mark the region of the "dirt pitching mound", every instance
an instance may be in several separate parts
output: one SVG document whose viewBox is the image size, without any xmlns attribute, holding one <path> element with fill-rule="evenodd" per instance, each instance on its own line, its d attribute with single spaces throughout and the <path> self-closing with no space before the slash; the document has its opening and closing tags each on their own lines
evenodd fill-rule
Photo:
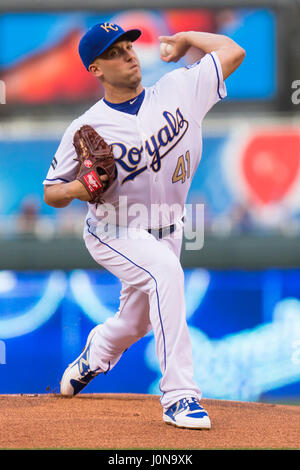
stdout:
<svg viewBox="0 0 300 470">
<path fill-rule="evenodd" d="M 158 396 L 131 394 L 82 394 L 72 398 L 65 398 L 51 394 L 43 395 L 0 395 L 0 449 L 153 449 L 300 449 L 300 407 L 292 406 L 203 399 L 202 404 L 208 412 L 212 422 L 212 430 L 198 430 L 180 429 L 165 424 L 162 420 L 162 411 Z"/>
</svg>

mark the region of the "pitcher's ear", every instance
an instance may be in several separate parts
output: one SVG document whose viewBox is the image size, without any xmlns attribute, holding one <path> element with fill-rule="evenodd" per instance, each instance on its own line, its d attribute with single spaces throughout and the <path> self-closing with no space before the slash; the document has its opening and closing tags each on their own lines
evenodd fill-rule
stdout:
<svg viewBox="0 0 300 470">
<path fill-rule="evenodd" d="M 94 76 L 98 78 L 101 78 L 103 75 L 100 65 L 95 61 L 91 64 L 90 64 L 88 69 L 90 73 Z"/>
</svg>

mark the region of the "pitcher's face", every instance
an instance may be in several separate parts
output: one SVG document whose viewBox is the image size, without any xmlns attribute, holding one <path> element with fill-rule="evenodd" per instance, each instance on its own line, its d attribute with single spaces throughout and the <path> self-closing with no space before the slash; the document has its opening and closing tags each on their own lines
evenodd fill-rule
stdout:
<svg viewBox="0 0 300 470">
<path fill-rule="evenodd" d="M 135 88 L 141 83 L 142 77 L 140 63 L 138 58 L 134 50 L 131 42 L 127 40 L 123 40 L 114 44 L 110 47 L 90 65 L 89 70 L 102 81 L 103 85 L 108 84 L 115 87 Z"/>
</svg>

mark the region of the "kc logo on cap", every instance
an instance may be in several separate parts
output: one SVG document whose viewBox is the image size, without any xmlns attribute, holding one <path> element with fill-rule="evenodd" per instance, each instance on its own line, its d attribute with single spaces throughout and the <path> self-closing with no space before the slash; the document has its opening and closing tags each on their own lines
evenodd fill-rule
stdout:
<svg viewBox="0 0 300 470">
<path fill-rule="evenodd" d="M 124 31 L 122 27 L 116 24 L 108 22 L 103 22 L 95 25 L 88 30 L 81 39 L 79 45 L 79 54 L 87 70 L 89 70 L 89 65 L 109 47 L 118 40 L 127 40 L 132 42 L 138 39 L 141 34 L 141 31 L 137 29 L 133 29 Z"/>
<path fill-rule="evenodd" d="M 104 23 L 99 26 L 104 29 L 108 34 L 109 32 L 109 30 L 116 31 L 118 31 L 119 27 L 117 25 L 110 23 Z"/>
</svg>

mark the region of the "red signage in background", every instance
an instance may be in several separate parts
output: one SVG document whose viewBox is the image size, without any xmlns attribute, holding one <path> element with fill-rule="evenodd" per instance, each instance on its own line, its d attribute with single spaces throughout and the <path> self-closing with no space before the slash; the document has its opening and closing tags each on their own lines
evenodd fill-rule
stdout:
<svg viewBox="0 0 300 470">
<path fill-rule="evenodd" d="M 212 32 L 216 32 L 217 26 L 217 16 L 215 11 L 211 10 L 201 9 L 180 10 L 176 9 L 175 10 L 169 9 L 165 13 L 166 22 L 170 30 L 170 34 L 174 34 L 181 31 L 193 31 Z"/>
<path fill-rule="evenodd" d="M 293 188 L 294 184 L 297 180 L 300 166 L 300 133 L 293 130 L 275 129 L 272 132 L 256 133 L 249 139 L 241 155 L 241 166 L 242 176 L 247 187 L 250 201 L 257 205 L 262 206 L 279 203 L 286 197 Z"/>
<path fill-rule="evenodd" d="M 300 214 L 300 131 L 295 127 L 278 122 L 270 125 L 267 121 L 263 127 L 256 126 L 252 127 L 241 124 L 240 128 L 235 127 L 224 148 L 221 157 L 223 180 L 232 197 L 228 214 L 233 214 L 234 224 L 239 220 L 241 214 L 247 214 L 255 227 L 275 228 L 279 227 L 283 230 L 293 230 L 296 226 L 292 224 L 297 222 L 297 214 Z"/>
<path fill-rule="evenodd" d="M 56 101 L 67 102 L 93 98 L 100 99 L 103 95 L 102 87 L 99 81 L 90 75 L 84 67 L 78 53 L 78 45 L 83 32 L 79 30 L 73 30 L 59 43 L 48 49 L 33 55 L 22 60 L 17 64 L 2 72 L 2 77 L 6 85 L 6 100 L 8 104 L 16 102 L 31 103 L 44 103 Z"/>
</svg>

